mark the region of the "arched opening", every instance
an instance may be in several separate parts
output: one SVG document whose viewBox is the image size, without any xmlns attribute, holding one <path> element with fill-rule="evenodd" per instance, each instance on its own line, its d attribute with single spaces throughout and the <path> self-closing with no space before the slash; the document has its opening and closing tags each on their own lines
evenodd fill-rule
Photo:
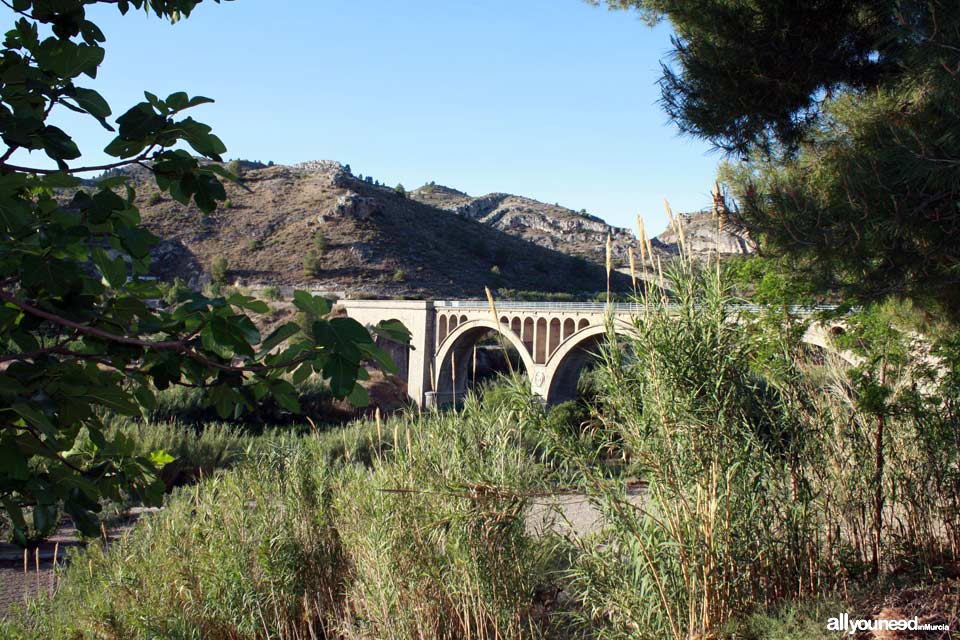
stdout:
<svg viewBox="0 0 960 640">
<path fill-rule="evenodd" d="M 587 328 L 588 326 L 589 328 L 589 320 L 585 318 L 579 321 L 578 326 L 578 330 L 582 330 Z"/>
<path fill-rule="evenodd" d="M 446 316 L 441 314 L 438 320 L 438 337 L 437 344 L 441 343 L 446 337 L 448 332 L 447 325 L 447 320 Z"/>
<path fill-rule="evenodd" d="M 510 323 L 510 327 L 514 334 L 516 334 L 519 338 L 521 335 L 522 320 L 518 317 L 514 317 Z"/>
<path fill-rule="evenodd" d="M 450 315 L 448 322 L 448 335 L 454 332 L 454 331 L 458 325 L 458 321 L 456 315 Z"/>
<path fill-rule="evenodd" d="M 596 363 L 599 349 L 605 338 L 605 332 L 602 327 L 598 327 L 572 344 L 565 344 L 555 353 L 548 366 L 550 377 L 550 382 L 546 398 L 547 404 L 552 405 L 578 398 L 578 388 L 582 375 Z"/>
<path fill-rule="evenodd" d="M 534 360 L 536 364 L 541 364 L 545 363 L 547 355 L 546 349 L 547 341 L 547 320 L 544 318 L 539 318 L 536 323 L 535 338 L 535 355 Z"/>
<path fill-rule="evenodd" d="M 518 340 L 496 331 L 490 321 L 473 321 L 471 327 L 463 329 L 455 335 L 451 333 L 452 344 L 447 345 L 437 354 L 436 391 L 438 405 L 448 405 L 463 398 L 468 391 L 511 371 L 527 371 L 528 358 L 519 352 L 522 345 Z"/>
<path fill-rule="evenodd" d="M 575 333 L 576 329 L 576 322 L 571 318 L 569 318 L 564 321 L 563 328 L 563 338 L 564 340 L 568 338 Z"/>
<path fill-rule="evenodd" d="M 547 350 L 548 357 L 555 352 L 561 341 L 561 321 L 555 318 L 550 321 L 549 329 L 548 352 Z"/>
<path fill-rule="evenodd" d="M 523 322 L 523 326 L 521 338 L 528 354 L 533 354 L 534 338 L 534 322 L 532 318 L 526 318 Z"/>
<path fill-rule="evenodd" d="M 465 315 L 461 315 L 459 319 L 459 324 L 463 324 L 467 322 L 467 316 Z"/>
</svg>

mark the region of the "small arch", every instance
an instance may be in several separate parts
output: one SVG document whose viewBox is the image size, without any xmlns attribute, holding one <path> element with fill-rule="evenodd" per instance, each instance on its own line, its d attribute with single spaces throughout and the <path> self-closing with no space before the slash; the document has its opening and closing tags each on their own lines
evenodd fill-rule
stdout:
<svg viewBox="0 0 960 640">
<path fill-rule="evenodd" d="M 556 351 L 562 339 L 561 332 L 562 334 L 560 319 L 555 318 L 550 321 L 549 328 L 549 333 L 548 348 L 547 352 L 548 356 Z"/>
<path fill-rule="evenodd" d="M 463 324 L 467 322 L 468 320 L 466 315 L 461 315 L 459 319 L 459 324 Z"/>
<path fill-rule="evenodd" d="M 456 315 L 450 315 L 448 321 L 448 335 L 453 333 L 458 325 L 458 320 Z"/>
<path fill-rule="evenodd" d="M 519 337 L 522 331 L 521 326 L 522 328 L 522 321 L 519 317 L 515 317 L 511 320 L 510 325 L 511 331 Z"/>
<path fill-rule="evenodd" d="M 562 338 L 565 340 L 575 333 L 576 329 L 576 324 L 575 319 L 569 318 L 564 321 L 563 328 L 563 334 Z"/>
<path fill-rule="evenodd" d="M 585 318 L 584 318 L 579 321 L 578 326 L 578 331 L 583 330 L 590 326 L 589 320 Z"/>
<path fill-rule="evenodd" d="M 523 325 L 521 339 L 528 354 L 533 354 L 534 338 L 534 323 L 533 319 L 528 317 L 523 321 Z"/>
<path fill-rule="evenodd" d="M 446 337 L 448 332 L 447 321 L 446 316 L 441 314 L 438 320 L 438 337 L 437 344 L 441 343 Z"/>
<path fill-rule="evenodd" d="M 501 316 L 500 321 L 499 319 L 500 324 L 509 329 L 510 322 L 508 317 L 506 316 Z"/>
<path fill-rule="evenodd" d="M 534 360 L 536 364 L 541 364 L 546 361 L 547 353 L 547 320 L 544 318 L 539 318 L 536 323 L 535 336 L 535 355 Z"/>
</svg>

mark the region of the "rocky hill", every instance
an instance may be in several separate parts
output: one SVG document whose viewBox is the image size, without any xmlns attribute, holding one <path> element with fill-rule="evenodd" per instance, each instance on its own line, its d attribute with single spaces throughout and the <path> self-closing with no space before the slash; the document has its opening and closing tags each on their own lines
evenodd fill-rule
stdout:
<svg viewBox="0 0 960 640">
<path fill-rule="evenodd" d="M 209 217 L 158 192 L 146 170 L 139 167 L 131 172 L 137 187 L 137 202 L 145 225 L 164 240 L 153 256 L 156 275 L 167 280 L 179 276 L 196 286 L 205 283 L 215 257 L 227 260 L 229 281 L 247 285 L 297 286 L 355 296 L 453 297 L 458 296 L 483 297 L 483 287 L 575 293 L 596 292 L 606 287 L 603 267 L 566 253 L 564 243 L 528 242 L 528 233 L 508 233 L 482 216 L 454 215 L 421 197 L 410 197 L 357 178 L 337 162 L 314 162 L 296 166 L 244 165 L 242 185 L 227 185 L 229 201 Z M 602 254 L 604 233 L 593 230 L 598 222 L 584 219 L 579 227 L 574 219 L 566 222 L 581 256 L 594 240 Z M 621 276 L 613 282 L 620 290 L 628 289 L 628 279 Z M 305 256 L 315 254 L 313 269 L 305 269 Z M 524 202 L 507 196 L 502 202 Z"/>
<path fill-rule="evenodd" d="M 474 197 L 450 187 L 428 184 L 412 192 L 411 197 L 426 204 L 449 211 L 465 218 L 478 221 L 541 246 L 584 258 L 598 264 L 604 264 L 606 238 L 610 234 L 615 262 L 622 267 L 628 264 L 628 249 L 633 246 L 636 259 L 640 258 L 634 232 L 609 225 L 596 216 L 510 194 L 496 193 Z M 699 257 L 715 253 L 717 246 L 717 224 L 710 211 L 679 214 L 685 226 L 686 242 L 692 256 Z M 742 254 L 752 251 L 748 239 L 728 228 L 720 233 L 719 247 L 721 254 Z M 678 240 L 674 231 L 669 229 L 652 240 L 653 251 L 664 259 L 679 253 Z"/>
<path fill-rule="evenodd" d="M 609 225 L 599 218 L 585 213 L 519 196 L 502 193 L 494 193 L 478 197 L 471 197 L 452 188 L 430 184 L 411 192 L 411 198 L 432 206 L 449 211 L 467 219 L 477 221 L 546 248 L 585 258 L 598 264 L 604 264 L 606 237 L 611 236 L 614 256 L 620 264 L 626 264 L 628 247 L 636 245 L 636 239 L 631 231 Z"/>
</svg>

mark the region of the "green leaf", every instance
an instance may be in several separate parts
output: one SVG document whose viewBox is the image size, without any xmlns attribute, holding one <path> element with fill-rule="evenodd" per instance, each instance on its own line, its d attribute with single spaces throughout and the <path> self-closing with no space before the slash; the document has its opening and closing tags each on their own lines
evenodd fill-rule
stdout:
<svg viewBox="0 0 960 640">
<path fill-rule="evenodd" d="M 376 362 L 386 373 L 397 374 L 398 368 L 388 353 L 384 350 L 374 344 L 363 344 L 358 346 L 361 351 Z"/>
<path fill-rule="evenodd" d="M 112 112 L 110 106 L 102 96 L 97 92 L 93 90 L 79 87 L 75 87 L 73 95 L 74 99 L 79 106 L 93 117 L 100 121 L 103 126 L 113 132 L 113 128 L 106 123 L 106 118 L 110 116 Z"/>
<path fill-rule="evenodd" d="M 293 413 L 300 413 L 301 409 L 297 396 L 296 389 L 289 382 L 282 380 L 277 380 L 271 383 L 271 393 L 281 407 Z"/>
<path fill-rule="evenodd" d="M 128 276 L 128 271 L 126 263 L 122 257 L 118 256 L 112 260 L 104 250 L 98 248 L 93 250 L 92 255 L 93 261 L 103 276 L 105 282 L 113 289 L 120 289 L 126 284 Z"/>
<path fill-rule="evenodd" d="M 27 480 L 30 476 L 30 470 L 26 459 L 14 441 L 10 440 L 4 440 L 0 445 L 0 474 L 4 474 L 10 478 L 16 480 Z"/>
<path fill-rule="evenodd" d="M 410 344 L 411 336 L 411 332 L 399 320 L 387 320 L 379 322 L 372 330 L 374 334 L 394 342 L 406 345 Z"/>
<path fill-rule="evenodd" d="M 163 450 L 154 450 L 148 454 L 148 458 L 151 464 L 158 470 L 162 469 L 166 465 L 175 460 L 175 458 Z"/>
<path fill-rule="evenodd" d="M 322 317 L 330 313 L 332 307 L 329 301 L 322 297 L 318 296 L 314 296 L 305 291 L 298 290 L 294 292 L 293 301 L 295 306 L 299 309 L 316 317 Z"/>
<path fill-rule="evenodd" d="M 354 388 L 347 397 L 347 400 L 355 407 L 361 408 L 369 405 L 370 399 L 369 394 L 366 388 L 359 384 L 355 384 Z"/>
<path fill-rule="evenodd" d="M 260 344 L 260 354 L 262 355 L 269 352 L 289 338 L 301 331 L 300 327 L 295 323 L 288 323 L 276 329 Z"/>
</svg>

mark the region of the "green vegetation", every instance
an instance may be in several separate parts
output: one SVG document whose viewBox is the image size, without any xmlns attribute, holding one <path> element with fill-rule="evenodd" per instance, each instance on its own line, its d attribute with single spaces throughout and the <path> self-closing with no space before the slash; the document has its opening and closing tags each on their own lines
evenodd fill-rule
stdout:
<svg viewBox="0 0 960 640">
<path fill-rule="evenodd" d="M 948 331 L 922 349 L 903 320 L 914 316 L 903 308 L 871 307 L 848 317 L 838 348 L 852 348 L 861 359 L 857 366 L 814 355 L 798 340 L 803 331 L 785 330 L 780 309 L 737 319 L 723 271 L 679 262 L 666 273 L 675 296 L 669 307 L 657 293 L 626 333 L 609 334 L 597 367 L 581 380 L 581 399 L 544 411 L 518 378 L 485 388 L 452 411 L 356 422 L 339 429 L 266 430 L 254 437 L 234 426 L 183 427 L 182 423 L 110 425 L 145 451 L 163 449 L 172 455 L 162 475 L 168 488 L 202 480 L 174 491 L 165 508 L 107 553 L 95 545 L 74 559 L 56 596 L 35 603 L 0 630 L 11 638 L 110 637 L 210 637 L 308 637 L 309 631 L 337 637 L 464 637 L 468 634 L 534 638 L 819 638 L 827 611 L 850 610 L 848 595 L 912 570 L 918 576 L 939 577 L 960 547 L 956 483 L 960 448 L 954 428 L 960 421 L 960 342 Z M 586 537 L 537 536 L 524 517 L 538 496 L 574 488 L 606 515 L 609 526 Z M 627 478 L 643 480 L 642 509 L 623 490 Z M 180 393 L 171 402 L 182 409 L 192 402 Z M 930 354 L 943 366 L 931 371 Z M 563 591 L 564 600 L 543 595 Z"/>
<path fill-rule="evenodd" d="M 314 234 L 313 239 L 314 247 L 317 252 L 322 256 L 323 252 L 327 249 L 328 241 L 325 233 L 322 229 L 318 229 Z"/>
<path fill-rule="evenodd" d="M 788 272 L 799 274 L 811 292 L 839 291 L 847 301 L 882 301 L 892 294 L 914 299 L 932 311 L 960 318 L 960 288 L 955 247 L 960 243 L 960 135 L 960 86 L 954 53 L 960 45 L 960 15 L 953 1 L 853 0 L 845 3 L 735 0 L 607 0 L 612 7 L 641 9 L 651 21 L 667 18 L 680 36 L 661 84 L 665 109 L 683 132 L 708 140 L 737 157 L 722 173 L 738 205 L 730 211 L 762 246 L 765 254 L 779 258 Z"/>
<path fill-rule="evenodd" d="M 229 272 L 229 264 L 227 259 L 222 256 L 216 256 L 211 263 L 209 275 L 214 283 L 221 285 L 227 284 Z"/>
<path fill-rule="evenodd" d="M 280 288 L 275 286 L 267 286 L 262 289 L 260 293 L 263 298 L 270 301 L 282 301 L 283 297 Z"/>
<path fill-rule="evenodd" d="M 402 283 L 407 281 L 407 274 L 405 270 L 401 269 L 397 269 L 393 274 L 392 277 L 393 282 L 398 283 Z"/>
<path fill-rule="evenodd" d="M 313 277 L 318 277 L 322 275 L 323 269 L 322 253 L 315 249 L 311 249 L 304 255 L 303 262 L 303 270 L 305 275 Z"/>
<path fill-rule="evenodd" d="M 407 192 L 403 185 L 399 184 L 395 187 L 394 191 L 399 195 L 402 197 L 407 197 Z"/>
<path fill-rule="evenodd" d="M 105 433 L 104 416 L 144 417 L 157 406 L 156 392 L 182 385 L 203 390 L 204 402 L 224 417 L 237 417 L 271 397 L 288 411 L 300 410 L 293 382 L 319 371 L 329 378 L 330 394 L 363 403 L 366 393 L 357 378 L 367 373 L 360 361 L 373 358 L 392 370 L 391 362 L 364 327 L 346 318 L 326 319 L 331 303 L 299 291 L 293 303 L 318 318 L 306 333 L 292 322 L 263 338 L 249 315 L 270 313 L 266 304 L 238 292 L 208 296 L 161 286 L 146 278 L 151 250 L 160 240 L 142 227 L 125 167 L 149 163 L 158 190 L 185 206 L 192 202 L 205 214 L 227 199 L 222 179 L 232 178 L 221 165 L 226 148 L 208 126 L 182 114 L 211 100 L 176 91 L 164 99 L 146 91 L 144 100 L 114 119 L 106 99 L 82 83 L 95 77 L 105 55 L 103 32 L 87 16 L 115 7 L 125 14 L 132 7 L 175 21 L 191 16 L 197 0 L 131 0 L 118 3 L 83 0 L 45 1 L 15 2 L 18 18 L 6 36 L 0 58 L 0 134 L 8 148 L 0 160 L 0 329 L 0 407 L 0 498 L 18 543 L 32 545 L 36 532 L 49 531 L 64 510 L 86 535 L 97 535 L 101 500 L 116 500 L 131 491 L 156 504 L 164 488 L 155 471 L 169 457 L 160 450 L 137 455 L 135 441 Z M 115 135 L 103 151 L 115 159 L 93 189 L 82 189 L 78 176 L 93 169 L 76 164 L 82 152 L 68 133 L 48 122 L 63 107 L 88 116 Z M 17 166 L 9 161 L 17 151 L 42 152 L 55 162 L 56 169 Z M 211 270 L 218 289 L 227 276 L 227 263 L 220 259 Z M 81 451 L 75 447 L 83 433 L 94 446 Z M 400 340 L 404 332 L 395 326 L 387 331 Z M 165 307 L 154 302 L 168 296 L 174 303 Z"/>
<path fill-rule="evenodd" d="M 264 246 L 262 239 L 256 238 L 249 241 L 247 245 L 247 252 L 253 252 L 260 251 Z"/>
</svg>

